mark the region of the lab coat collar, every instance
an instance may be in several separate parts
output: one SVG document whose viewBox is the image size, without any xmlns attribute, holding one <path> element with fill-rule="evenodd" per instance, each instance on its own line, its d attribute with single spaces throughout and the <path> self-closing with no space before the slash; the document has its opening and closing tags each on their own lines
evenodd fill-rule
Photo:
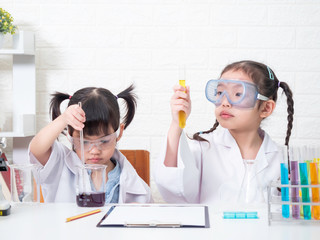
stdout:
<svg viewBox="0 0 320 240">
<path fill-rule="evenodd" d="M 260 129 L 259 128 L 260 133 L 264 136 L 262 144 L 259 150 L 255 160 L 258 162 L 256 162 L 257 166 L 256 172 L 257 174 L 260 172 L 265 168 L 266 168 L 272 159 L 269 157 L 267 157 L 271 155 L 270 154 L 273 156 L 271 153 L 276 152 L 278 151 L 278 147 L 276 143 L 273 141 L 271 139 L 267 133 Z"/>
<path fill-rule="evenodd" d="M 234 147 L 238 148 L 238 146 L 235 140 L 231 134 L 228 129 L 221 129 L 223 130 L 218 130 L 219 132 L 217 133 L 221 136 L 218 138 L 222 140 L 216 144 L 218 144 L 222 145 L 228 148 L 236 148 Z"/>
<path fill-rule="evenodd" d="M 263 141 L 259 150 L 256 157 L 256 174 L 257 174 L 267 167 L 271 159 L 268 159 L 268 154 L 278 151 L 278 148 L 275 142 L 274 143 L 266 132 L 259 128 L 259 134 L 262 138 L 263 136 Z M 219 137 L 220 141 L 216 144 L 219 144 L 229 148 L 239 149 L 239 148 L 235 140 L 231 134 L 228 129 L 224 129 L 218 133 L 221 136 Z M 239 151 L 240 156 L 242 159 L 240 151 L 240 149 Z"/>
</svg>

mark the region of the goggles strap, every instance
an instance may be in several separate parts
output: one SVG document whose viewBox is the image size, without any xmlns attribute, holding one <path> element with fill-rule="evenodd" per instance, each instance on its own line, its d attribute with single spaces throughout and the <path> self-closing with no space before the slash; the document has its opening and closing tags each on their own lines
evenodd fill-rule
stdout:
<svg viewBox="0 0 320 240">
<path fill-rule="evenodd" d="M 270 100 L 269 99 L 269 98 L 260 94 L 257 94 L 257 99 L 264 101 Z"/>
</svg>

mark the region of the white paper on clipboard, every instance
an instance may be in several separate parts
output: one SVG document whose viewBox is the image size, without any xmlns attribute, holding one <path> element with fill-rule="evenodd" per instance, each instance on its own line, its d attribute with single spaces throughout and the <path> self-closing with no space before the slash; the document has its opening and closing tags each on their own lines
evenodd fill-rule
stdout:
<svg viewBox="0 0 320 240">
<path fill-rule="evenodd" d="M 101 220 L 97 225 L 97 227 L 199 227 L 206 228 L 210 227 L 208 213 L 208 207 L 206 206 L 183 205 L 179 206 L 173 205 L 165 205 L 115 205 L 111 207 L 107 213 Z"/>
</svg>

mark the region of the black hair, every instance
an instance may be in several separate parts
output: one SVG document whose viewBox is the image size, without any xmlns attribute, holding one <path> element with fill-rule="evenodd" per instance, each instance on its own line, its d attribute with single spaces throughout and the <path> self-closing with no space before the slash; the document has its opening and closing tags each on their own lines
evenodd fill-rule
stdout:
<svg viewBox="0 0 320 240">
<path fill-rule="evenodd" d="M 59 92 L 54 93 L 50 103 L 50 111 L 52 116 L 52 120 L 56 119 L 57 117 L 61 115 L 60 106 L 63 101 L 67 99 L 70 99 L 68 106 L 80 103 L 81 102 L 83 111 L 85 112 L 86 117 L 85 126 L 83 130 L 85 136 L 89 136 L 98 135 L 102 133 L 106 135 L 111 134 L 109 127 L 111 126 L 115 131 L 119 128 L 120 122 L 120 108 L 117 99 L 120 98 L 124 99 L 126 104 L 126 113 L 124 117 L 124 128 L 127 128 L 133 119 L 137 105 L 137 97 L 133 92 L 135 86 L 131 85 L 128 88 L 121 92 L 116 96 L 108 90 L 104 88 L 89 87 L 78 90 L 71 96 L 67 94 Z M 74 129 L 72 126 L 68 125 L 69 134 L 72 136 Z"/>
<path fill-rule="evenodd" d="M 248 60 L 243 61 L 235 62 L 226 66 L 222 71 L 220 76 L 229 71 L 236 71 L 240 70 L 249 76 L 253 81 L 256 85 L 260 94 L 267 97 L 272 100 L 277 101 L 277 92 L 279 87 L 281 87 L 287 98 L 287 122 L 287 131 L 285 141 L 285 145 L 289 146 L 289 141 L 293 124 L 294 106 L 294 102 L 292 96 L 292 92 L 288 84 L 282 81 L 280 82 L 274 73 L 269 67 L 262 63 L 257 62 Z M 193 135 L 193 139 L 200 141 L 208 141 L 201 137 L 199 131 Z M 209 133 L 215 130 L 219 125 L 217 119 L 212 128 L 206 131 L 200 133 Z M 262 103 L 260 99 L 258 105 L 260 107 Z"/>
</svg>

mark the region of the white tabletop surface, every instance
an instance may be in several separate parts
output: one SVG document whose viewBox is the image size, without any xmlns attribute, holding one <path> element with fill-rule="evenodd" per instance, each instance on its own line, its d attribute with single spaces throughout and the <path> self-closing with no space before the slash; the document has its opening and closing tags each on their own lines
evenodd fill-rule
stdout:
<svg viewBox="0 0 320 240">
<path fill-rule="evenodd" d="M 146 239 L 155 240 L 182 239 L 186 240 L 219 239 L 256 239 L 260 240 L 269 239 L 275 240 L 279 239 L 283 240 L 304 239 L 320 239 L 320 221 L 314 224 L 272 223 L 269 227 L 268 220 L 267 204 L 251 208 L 250 211 L 257 211 L 260 219 L 231 219 L 222 219 L 223 211 L 232 210 L 230 206 L 226 207 L 218 206 L 209 206 L 210 228 L 99 228 L 95 226 L 109 209 L 111 205 L 101 208 L 102 212 L 83 218 L 66 223 L 66 218 L 98 208 L 80 208 L 74 203 L 53 203 L 47 204 L 39 203 L 37 204 L 16 204 L 12 206 L 10 216 L 0 216 L 0 239 L 17 239 L 21 240 L 26 239 L 73 239 L 77 240 L 84 239 L 98 240 L 103 239 Z"/>
</svg>

